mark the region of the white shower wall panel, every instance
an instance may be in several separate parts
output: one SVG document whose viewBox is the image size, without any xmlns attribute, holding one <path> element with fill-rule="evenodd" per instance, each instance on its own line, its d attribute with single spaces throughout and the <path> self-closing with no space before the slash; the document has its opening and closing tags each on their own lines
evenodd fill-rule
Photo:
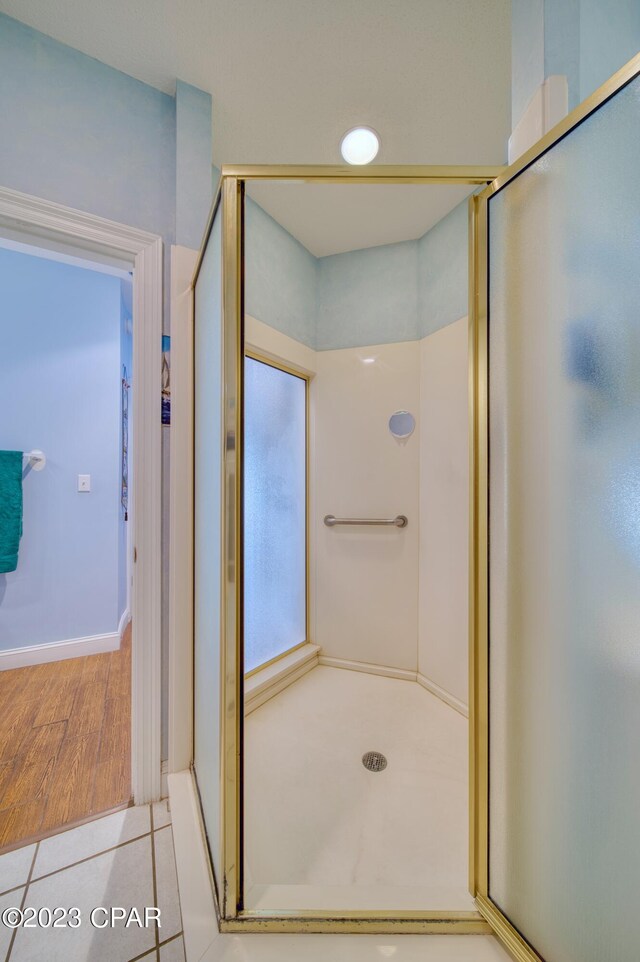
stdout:
<svg viewBox="0 0 640 962">
<path fill-rule="evenodd" d="M 420 431 L 403 441 L 394 439 L 387 426 L 392 412 L 405 409 L 418 416 L 420 397 L 420 344 L 416 341 L 317 352 L 315 385 L 315 495 L 312 520 L 315 528 L 316 606 L 315 640 L 325 656 L 417 671 Z M 329 513 L 337 517 L 390 518 L 402 513 L 410 519 L 407 527 L 326 527 L 322 519 Z"/>
<path fill-rule="evenodd" d="M 310 402 L 310 640 L 322 646 L 323 656 L 418 672 L 463 705 L 468 702 L 468 361 L 466 317 L 418 341 L 318 352 L 247 315 L 246 334 L 248 346 L 311 375 Z M 391 517 L 400 512 L 409 516 L 408 528 L 325 528 L 323 516 Z M 397 442 L 386 427 L 391 412 L 404 408 L 417 415 L 416 433 L 407 441 Z"/>
<path fill-rule="evenodd" d="M 420 548 L 419 637 L 418 672 L 459 701 L 468 705 L 468 598 L 469 530 L 468 335 L 467 318 L 462 318 L 420 341 L 421 368 L 420 433 Z"/>
</svg>

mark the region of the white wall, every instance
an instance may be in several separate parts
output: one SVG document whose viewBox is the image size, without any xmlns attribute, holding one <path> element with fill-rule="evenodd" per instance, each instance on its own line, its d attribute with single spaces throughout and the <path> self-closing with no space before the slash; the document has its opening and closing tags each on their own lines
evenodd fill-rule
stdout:
<svg viewBox="0 0 640 962">
<path fill-rule="evenodd" d="M 417 654 L 419 497 L 419 431 L 406 441 L 396 441 L 387 429 L 390 415 L 399 409 L 418 413 L 420 352 L 417 340 L 399 343 L 318 352 L 316 356 L 315 407 L 315 437 L 316 499 L 314 515 L 316 534 L 316 641 L 327 656 L 417 671 Z M 407 514 L 409 527 L 327 527 L 322 523 L 325 515 L 379 518 Z M 363 358 L 375 358 L 374 363 L 363 363 Z"/>
<path fill-rule="evenodd" d="M 420 548 L 419 553 L 420 573 L 418 671 L 430 681 L 466 705 L 468 701 L 468 525 L 469 478 L 468 449 L 468 365 L 467 318 L 462 318 L 422 340 L 420 344 Z"/>
<path fill-rule="evenodd" d="M 246 320 L 246 345 L 310 374 L 310 517 L 311 641 L 321 645 L 325 656 L 416 671 L 418 626 L 418 531 L 419 431 L 406 442 L 395 441 L 386 425 L 392 412 L 405 408 L 418 415 L 420 350 L 418 341 L 318 352 L 247 315 Z M 409 517 L 408 528 L 327 528 L 323 522 L 324 515 L 386 517 L 402 513 Z M 371 356 L 375 363 L 361 362 Z"/>
</svg>

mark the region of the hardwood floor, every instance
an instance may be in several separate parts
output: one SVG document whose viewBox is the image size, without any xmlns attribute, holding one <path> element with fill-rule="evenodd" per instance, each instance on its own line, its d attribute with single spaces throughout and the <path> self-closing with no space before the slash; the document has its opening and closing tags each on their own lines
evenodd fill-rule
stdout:
<svg viewBox="0 0 640 962">
<path fill-rule="evenodd" d="M 126 803 L 130 797 L 131 661 L 131 628 L 130 624 L 125 632 L 120 650 L 112 652 L 0 672 L 0 850 Z"/>
</svg>

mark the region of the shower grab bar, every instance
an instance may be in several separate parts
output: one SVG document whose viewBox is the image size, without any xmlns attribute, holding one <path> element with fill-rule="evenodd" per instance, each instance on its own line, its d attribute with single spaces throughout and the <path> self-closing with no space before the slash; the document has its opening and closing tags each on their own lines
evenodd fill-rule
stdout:
<svg viewBox="0 0 640 962">
<path fill-rule="evenodd" d="M 331 514 L 324 517 L 324 524 L 329 527 L 342 525 L 391 526 L 401 528 L 405 528 L 408 524 L 408 518 L 404 515 L 399 515 L 392 519 L 366 519 L 344 518 L 337 518 Z"/>
</svg>

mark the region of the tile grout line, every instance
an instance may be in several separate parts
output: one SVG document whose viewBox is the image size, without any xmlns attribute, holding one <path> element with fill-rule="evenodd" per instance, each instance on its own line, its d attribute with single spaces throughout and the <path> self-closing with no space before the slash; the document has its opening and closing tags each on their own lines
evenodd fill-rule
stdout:
<svg viewBox="0 0 640 962">
<path fill-rule="evenodd" d="M 2 898 L 6 895 L 8 895 L 17 890 L 23 888 L 26 882 L 11 887 L 10 889 L 0 892 L 0 898 Z"/>
<path fill-rule="evenodd" d="M 150 959 L 153 953 L 157 960 L 157 951 L 159 950 L 155 949 L 148 950 L 128 960 L 128 962 L 138 962 L 143 959 Z"/>
<path fill-rule="evenodd" d="M 134 837 L 118 844 L 102 850 L 71 863 L 65 865 L 52 871 L 39 876 L 35 876 L 31 881 L 38 881 L 49 878 L 66 870 L 72 868 L 103 855 L 111 852 L 147 837 L 152 833 L 150 831 Z M 37 845 L 41 844 L 38 841 Z"/>
<path fill-rule="evenodd" d="M 35 867 L 41 842 L 34 842 L 35 847 L 27 879 L 24 885 L 24 892 L 20 904 L 20 909 L 24 908 L 30 885 L 35 882 L 46 879 L 103 855 L 141 840 L 150 836 L 152 861 L 152 875 L 154 903 L 157 907 L 157 880 L 155 854 L 155 834 L 171 828 L 171 822 L 156 828 L 154 820 L 152 804 L 148 805 L 150 827 L 149 831 L 69 864 L 40 876 L 35 876 Z M 167 945 L 184 935 L 181 927 L 180 932 L 161 942 L 158 926 L 155 927 L 155 948 L 140 955 L 129 961 L 134 962 L 147 956 L 151 956 L 155 952 L 156 960 L 159 960 L 159 952 L 161 946 Z M 13 933 L 5 962 L 9 960 L 17 933 L 17 928 Z M 23 886 L 19 885 L 0 894 L 5 895 L 15 891 L 19 891 Z"/>
<path fill-rule="evenodd" d="M 100 856 L 116 850 L 132 843 L 138 841 L 151 835 L 152 831 L 156 833 L 171 828 L 171 822 L 159 828 L 151 830 L 135 836 L 125 841 L 109 847 L 86 857 L 62 866 L 50 872 L 44 874 L 31 877 L 30 881 L 34 882 L 49 878 L 66 870 L 77 866 Z M 21 888 L 27 883 L 22 883 L 0 893 L 0 897 Z M 41 842 L 31 843 L 39 846 Z"/>
<path fill-rule="evenodd" d="M 152 874 L 153 892 L 154 906 L 158 908 L 157 878 L 156 871 L 155 840 L 155 836 L 153 810 L 153 803 L 149 803 L 149 808 L 151 831 L 151 845 L 152 867 Z M 156 922 L 155 931 L 156 961 L 159 962 L 159 944 L 160 944 L 158 924 Z"/>
<path fill-rule="evenodd" d="M 39 848 L 39 842 L 36 844 L 30 868 L 24 888 L 24 893 L 20 905 L 20 910 L 23 911 L 26 900 Z M 5 960 L 5 962 L 9 962 L 18 930 L 18 927 L 13 931 Z"/>
<path fill-rule="evenodd" d="M 160 942 L 160 948 L 168 945 L 172 942 L 178 939 L 183 936 L 184 929 L 181 929 L 178 933 L 165 940 Z"/>
</svg>

